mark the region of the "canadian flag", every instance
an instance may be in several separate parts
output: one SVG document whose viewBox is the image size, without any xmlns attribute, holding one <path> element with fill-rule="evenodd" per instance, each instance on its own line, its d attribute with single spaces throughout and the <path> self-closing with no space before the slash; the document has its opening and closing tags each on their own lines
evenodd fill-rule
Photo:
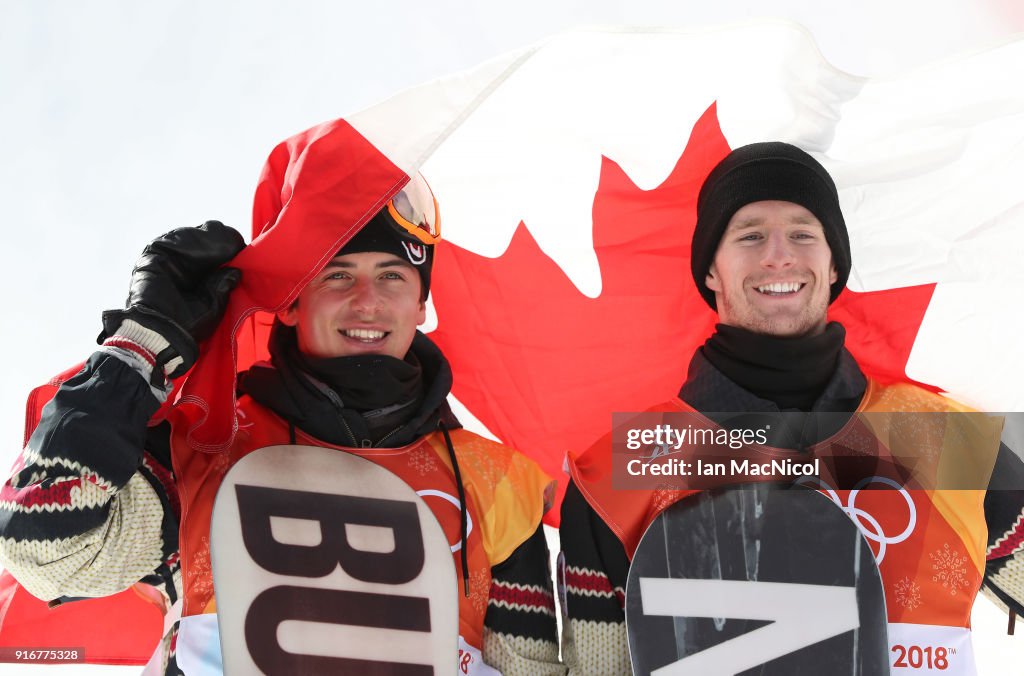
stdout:
<svg viewBox="0 0 1024 676">
<path fill-rule="evenodd" d="M 418 170 L 428 178 L 441 202 L 444 241 L 438 248 L 432 286 L 433 336 L 454 366 L 456 397 L 465 423 L 529 454 L 558 477 L 566 451 L 584 449 L 607 429 L 612 411 L 638 410 L 676 394 L 693 350 L 707 337 L 715 320 L 692 286 L 688 261 L 697 192 L 709 169 L 733 147 L 760 140 L 787 140 L 814 154 L 835 177 L 850 232 L 854 264 L 848 288 L 831 311 L 848 329 L 848 345 L 867 371 L 885 380 L 910 378 L 990 411 L 1024 409 L 1024 361 L 1015 355 L 1024 323 L 1017 308 L 1023 284 L 1024 98 L 1024 40 L 893 77 L 869 80 L 840 72 L 824 60 L 807 32 L 792 23 L 762 22 L 716 29 L 576 31 L 498 58 L 469 72 L 427 83 L 362 112 L 299 134 L 274 149 L 257 188 L 252 243 L 232 264 L 244 270 L 219 331 L 203 347 L 205 354 L 178 390 L 175 403 L 191 425 L 194 446 L 212 452 L 227 446 L 234 432 L 234 374 L 263 356 L 271 312 L 288 304 L 313 274 Z M 88 655 L 146 655 L 151 644 L 88 635 L 88 622 L 78 620 L 72 638 L 36 624 L 39 640 L 67 646 L 113 641 Z M 0 646 L 8 645 L 28 602 L 25 592 L 7 584 Z M 102 615 L 105 599 L 79 603 L 85 617 Z M 28 422 L 52 390 L 53 384 L 34 393 Z"/>
<path fill-rule="evenodd" d="M 1024 321 L 1015 308 L 1022 286 L 1021 257 L 1024 102 L 1011 82 L 1024 73 L 1024 42 L 1018 41 L 887 79 L 866 79 L 840 72 L 824 60 L 810 36 L 795 24 L 761 22 L 727 28 L 694 30 L 590 30 L 566 34 L 455 79 L 423 86 L 349 120 L 393 158 L 408 152 L 383 129 L 389 116 L 411 108 L 426 126 L 422 103 L 481 77 L 481 87 L 443 141 L 408 149 L 441 198 L 445 243 L 439 251 L 432 297 L 438 318 L 434 335 L 456 370 L 454 395 L 493 435 L 537 457 L 550 472 L 559 472 L 565 451 L 584 449 L 610 425 L 609 411 L 639 410 L 676 394 L 692 352 L 710 333 L 714 317 L 699 299 L 687 269 L 697 190 L 709 170 L 729 149 L 760 140 L 787 140 L 814 154 L 836 179 L 853 246 L 853 268 L 848 288 L 831 312 L 848 327 L 848 345 L 867 371 L 884 380 L 910 378 L 986 410 L 1022 410 L 1024 361 L 1015 356 Z"/>
</svg>

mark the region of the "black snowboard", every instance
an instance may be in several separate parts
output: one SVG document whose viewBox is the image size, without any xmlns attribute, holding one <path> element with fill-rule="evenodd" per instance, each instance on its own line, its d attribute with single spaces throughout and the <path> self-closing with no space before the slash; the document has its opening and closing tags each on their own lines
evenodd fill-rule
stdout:
<svg viewBox="0 0 1024 676">
<path fill-rule="evenodd" d="M 808 488 L 755 484 L 698 493 L 671 506 L 652 523 L 639 544 L 627 576 L 626 615 L 631 661 L 636 676 L 655 675 L 872 676 L 889 673 L 885 597 L 872 551 L 854 523 L 830 498 Z"/>
</svg>

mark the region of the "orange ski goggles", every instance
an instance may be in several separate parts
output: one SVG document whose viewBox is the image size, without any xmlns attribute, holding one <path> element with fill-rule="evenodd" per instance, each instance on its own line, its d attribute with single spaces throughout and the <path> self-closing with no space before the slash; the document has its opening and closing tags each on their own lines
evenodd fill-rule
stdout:
<svg viewBox="0 0 1024 676">
<path fill-rule="evenodd" d="M 439 206 L 432 191 L 424 178 L 417 172 L 410 180 L 387 204 L 387 209 L 394 222 L 407 233 L 426 245 L 434 245 L 441 239 Z"/>
</svg>

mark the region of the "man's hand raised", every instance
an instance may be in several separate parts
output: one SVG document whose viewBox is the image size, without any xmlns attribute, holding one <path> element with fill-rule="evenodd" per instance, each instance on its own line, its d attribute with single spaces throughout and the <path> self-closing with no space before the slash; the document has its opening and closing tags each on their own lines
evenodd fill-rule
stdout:
<svg viewBox="0 0 1024 676">
<path fill-rule="evenodd" d="M 217 221 L 208 221 L 199 226 L 175 229 L 159 237 L 145 247 L 134 268 L 125 309 L 105 311 L 102 316 L 103 330 L 97 341 L 102 343 L 116 337 L 123 337 L 146 348 L 155 358 L 153 377 L 177 378 L 187 372 L 198 358 L 198 344 L 212 333 L 224 312 L 230 292 L 238 283 L 241 273 L 238 269 L 223 266 L 245 247 L 244 238 L 235 230 Z"/>
</svg>

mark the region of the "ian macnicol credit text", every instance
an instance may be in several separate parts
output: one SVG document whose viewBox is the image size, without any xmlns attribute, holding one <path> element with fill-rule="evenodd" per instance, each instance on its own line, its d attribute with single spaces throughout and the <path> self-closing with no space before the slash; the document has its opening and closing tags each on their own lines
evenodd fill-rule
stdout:
<svg viewBox="0 0 1024 676">
<path fill-rule="evenodd" d="M 636 459 L 630 460 L 627 464 L 627 472 L 633 476 L 718 476 L 792 478 L 819 475 L 819 458 L 806 462 L 796 462 L 790 459 L 772 460 L 761 464 L 748 459 L 740 460 L 733 459 L 727 462 L 712 462 L 701 460 L 686 461 L 676 458 L 666 458 L 657 461 Z"/>
</svg>

